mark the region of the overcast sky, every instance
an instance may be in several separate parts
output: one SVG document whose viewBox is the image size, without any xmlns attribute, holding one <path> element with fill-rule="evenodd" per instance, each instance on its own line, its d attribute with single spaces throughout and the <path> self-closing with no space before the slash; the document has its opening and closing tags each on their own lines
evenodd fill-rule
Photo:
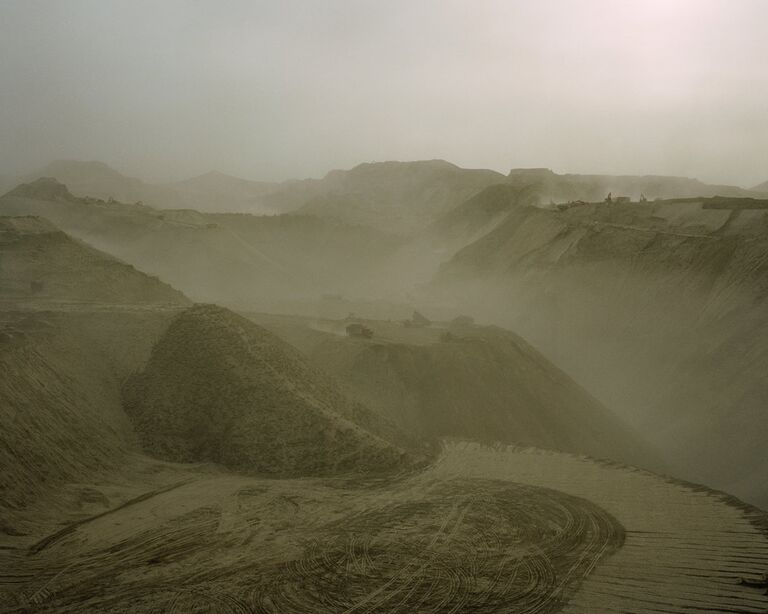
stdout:
<svg viewBox="0 0 768 614">
<path fill-rule="evenodd" d="M 101 160 L 123 172 L 151 179 L 181 178 L 214 169 L 253 179 L 319 176 L 333 168 L 347 168 L 364 161 L 443 158 L 467 167 L 485 167 L 507 172 L 510 167 L 545 166 L 560 172 L 676 174 L 748 186 L 768 179 L 768 0 L 378 0 L 232 1 L 0 0 L 0 174 L 27 171 L 58 158 Z"/>
</svg>

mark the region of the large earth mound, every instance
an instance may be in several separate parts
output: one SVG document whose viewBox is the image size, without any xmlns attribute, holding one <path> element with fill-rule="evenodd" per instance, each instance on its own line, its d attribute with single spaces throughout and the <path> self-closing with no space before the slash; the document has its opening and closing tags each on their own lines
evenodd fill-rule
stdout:
<svg viewBox="0 0 768 614">
<path fill-rule="evenodd" d="M 125 409 L 131 417 L 147 451 L 162 458 L 178 461 L 213 461 L 237 470 L 280 475 L 319 475 L 345 471 L 388 469 L 407 461 L 408 455 L 398 444 L 407 442 L 386 422 L 362 406 L 348 400 L 323 376 L 311 368 L 297 351 L 265 329 L 223 308 L 199 304 L 177 316 L 154 349 L 145 370 L 128 381 L 124 389 Z"/>
<path fill-rule="evenodd" d="M 269 328 L 307 355 L 316 367 L 334 376 L 348 395 L 390 419 L 402 429 L 425 438 L 448 437 L 471 439 L 489 442 L 509 442 L 586 454 L 659 469 L 655 454 L 631 428 L 519 336 L 500 328 L 453 322 L 418 328 L 408 328 L 399 323 L 370 320 L 364 322 L 375 333 L 372 339 L 348 337 L 332 332 L 334 326 L 343 331 L 344 321 L 313 321 L 296 318 L 249 314 L 255 321 Z"/>
</svg>

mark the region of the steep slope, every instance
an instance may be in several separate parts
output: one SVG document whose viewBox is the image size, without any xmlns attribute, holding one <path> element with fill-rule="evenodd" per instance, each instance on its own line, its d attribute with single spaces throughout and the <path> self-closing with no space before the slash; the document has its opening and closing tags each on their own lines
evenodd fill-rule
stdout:
<svg viewBox="0 0 768 614">
<path fill-rule="evenodd" d="M 347 471 L 384 470 L 405 462 L 407 455 L 397 444 L 409 441 L 375 414 L 358 404 L 350 402 L 329 382 L 308 366 L 298 352 L 264 329 L 225 309 L 201 305 L 187 310 L 176 318 L 154 349 L 145 370 L 129 380 L 125 388 L 125 405 L 148 451 L 163 458 L 179 461 L 213 461 L 238 470 L 281 475 L 313 475 Z"/>
<path fill-rule="evenodd" d="M 280 183 L 251 181 L 214 171 L 185 180 L 164 185 L 179 195 L 186 207 L 206 212 L 223 213 L 275 214 L 280 212 L 264 203 L 265 197 L 276 190 Z"/>
<path fill-rule="evenodd" d="M 488 187 L 450 211 L 435 222 L 431 228 L 432 235 L 443 243 L 465 245 L 481 237 L 488 232 L 514 209 L 523 205 L 534 206 L 540 201 L 539 188 L 534 184 L 499 183 Z"/>
<path fill-rule="evenodd" d="M 32 217 L 0 217 L 0 287 L 3 301 L 64 301 L 122 303 L 168 303 L 185 304 L 189 301 L 179 292 L 155 278 L 145 275 L 131 266 L 72 238 L 44 219 Z"/>
<path fill-rule="evenodd" d="M 371 268 L 400 245 L 400 241 L 369 228 L 350 226 L 334 220 L 301 215 L 255 216 L 240 214 L 208 214 L 187 210 L 158 210 L 145 205 L 100 202 L 68 196 L 51 198 L 49 182 L 40 180 L 26 188 L 14 190 L 0 199 L 0 213 L 15 215 L 37 215 L 46 217 L 68 233 L 162 278 L 197 300 L 248 303 L 278 297 L 315 297 L 324 292 L 344 292 L 358 280 L 366 277 Z"/>
<path fill-rule="evenodd" d="M 756 479 L 767 468 L 762 446 L 768 434 L 763 417 L 768 391 L 763 373 L 768 366 L 768 214 L 765 200 L 715 198 L 674 200 L 650 203 L 580 205 L 563 211 L 526 207 L 516 209 L 490 233 L 462 250 L 444 266 L 433 287 L 433 296 L 484 318 L 514 328 L 612 408 L 618 410 L 666 454 L 674 472 L 699 481 L 705 481 L 765 505 L 768 493 L 763 482 Z"/>
<path fill-rule="evenodd" d="M 654 453 L 622 422 L 520 337 L 498 328 L 456 324 L 414 329 L 388 322 L 365 321 L 374 332 L 373 340 L 350 338 L 331 332 L 334 328 L 343 330 L 343 322 L 315 323 L 289 318 L 253 314 L 252 318 L 281 336 L 304 352 L 316 366 L 334 376 L 350 395 L 393 421 L 405 431 L 429 438 L 446 437 L 467 438 L 487 442 L 502 441 L 581 453 L 620 460 L 638 465 L 659 467 Z"/>
</svg>

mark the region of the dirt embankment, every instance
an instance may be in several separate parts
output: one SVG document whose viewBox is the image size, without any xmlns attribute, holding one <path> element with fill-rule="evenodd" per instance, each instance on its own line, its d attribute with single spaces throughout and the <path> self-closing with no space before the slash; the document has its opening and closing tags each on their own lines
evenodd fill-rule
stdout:
<svg viewBox="0 0 768 614">
<path fill-rule="evenodd" d="M 762 476 L 766 467 L 764 443 L 768 435 L 764 413 L 768 390 L 764 374 L 768 364 L 768 214 L 753 202 L 720 198 L 649 203 L 576 205 L 564 211 L 519 208 L 487 235 L 459 252 L 444 268 L 432 288 L 432 297 L 520 333 L 665 453 L 671 472 L 737 493 L 758 505 L 768 505 L 768 496 Z"/>
<path fill-rule="evenodd" d="M 33 521 L 32 507 L 52 495 L 60 501 L 49 501 L 49 506 L 70 505 L 62 489 L 65 484 L 89 482 L 95 475 L 118 468 L 136 448 L 135 438 L 129 421 L 122 409 L 120 387 L 125 378 L 145 361 L 152 344 L 172 315 L 169 311 L 148 312 L 38 312 L 0 312 L 0 489 L 0 532 L 24 532 L 27 524 Z"/>
<path fill-rule="evenodd" d="M 656 455 L 631 429 L 520 337 L 500 328 L 458 325 L 410 328 L 398 323 L 367 320 L 366 325 L 376 332 L 371 340 L 357 339 L 322 331 L 317 322 L 306 319 L 250 314 L 252 318 L 292 343 L 309 357 L 314 365 L 336 379 L 350 396 L 392 420 L 403 430 L 423 438 L 457 437 L 489 442 L 495 441 L 514 442 L 617 459 L 637 465 L 659 468 Z M 328 321 L 323 324 L 329 330 L 344 330 L 344 323 Z"/>
<path fill-rule="evenodd" d="M 360 404 L 348 400 L 326 376 L 312 368 L 296 350 L 266 330 L 225 309 L 214 306 L 199 305 L 177 316 L 154 349 L 145 370 L 128 381 L 124 389 L 125 407 L 149 453 L 174 461 L 213 461 L 241 471 L 285 475 L 311 475 L 350 471 L 381 471 L 412 461 L 406 450 L 418 448 L 415 441 Z"/>
</svg>

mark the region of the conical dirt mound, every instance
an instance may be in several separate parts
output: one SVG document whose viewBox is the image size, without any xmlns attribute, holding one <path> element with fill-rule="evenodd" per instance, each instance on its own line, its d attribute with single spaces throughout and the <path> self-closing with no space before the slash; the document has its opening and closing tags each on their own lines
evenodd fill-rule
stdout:
<svg viewBox="0 0 768 614">
<path fill-rule="evenodd" d="M 340 472 L 385 470 L 406 462 L 409 457 L 398 444 L 396 431 L 367 409 L 346 399 L 326 377 L 313 370 L 297 351 L 263 328 L 225 309 L 213 306 L 198 305 L 178 315 L 155 347 L 144 372 L 130 379 L 124 390 L 125 408 L 132 419 L 147 451 L 164 459 L 186 462 L 208 461 L 217 462 L 236 470 L 281 475 L 319 475 Z"/>
</svg>

